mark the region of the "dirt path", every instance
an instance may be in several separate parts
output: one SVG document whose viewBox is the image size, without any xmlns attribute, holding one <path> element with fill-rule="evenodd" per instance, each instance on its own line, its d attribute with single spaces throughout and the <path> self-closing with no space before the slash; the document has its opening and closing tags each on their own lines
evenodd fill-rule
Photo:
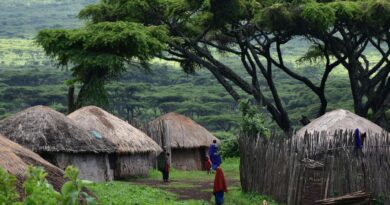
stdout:
<svg viewBox="0 0 390 205">
<path fill-rule="evenodd" d="M 189 199 L 197 200 L 201 200 L 208 201 L 212 198 L 213 181 L 195 180 L 185 180 L 187 179 L 170 181 L 169 183 L 163 183 L 162 181 L 153 179 L 135 179 L 129 181 L 136 184 L 144 185 L 165 190 L 173 193 L 177 195 L 177 200 L 191 200 Z M 239 180 L 228 180 L 227 183 L 229 187 L 236 186 L 240 186 Z"/>
</svg>

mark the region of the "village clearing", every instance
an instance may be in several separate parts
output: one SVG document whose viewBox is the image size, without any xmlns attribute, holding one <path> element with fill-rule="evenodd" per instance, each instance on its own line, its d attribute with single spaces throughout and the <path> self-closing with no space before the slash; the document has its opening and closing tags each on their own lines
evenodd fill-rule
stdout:
<svg viewBox="0 0 390 205">
<path fill-rule="evenodd" d="M 206 205 L 213 204 L 213 200 L 212 194 L 214 174 L 207 175 L 206 171 L 183 171 L 173 169 L 170 174 L 170 183 L 163 183 L 161 179 L 161 173 L 155 170 L 151 171 L 149 177 L 145 178 L 132 178 L 125 181 L 103 182 L 90 184 L 88 187 L 99 199 L 102 204 L 123 205 L 127 204 L 132 205 L 152 205 L 156 204 L 167 205 Z M 238 157 L 224 160 L 222 167 L 224 170 L 228 185 L 229 192 L 226 195 L 225 204 L 244 205 L 253 205 L 261 204 L 264 199 L 268 200 L 269 204 L 277 204 L 268 198 L 255 194 L 242 194 L 240 186 L 239 161 Z"/>
</svg>

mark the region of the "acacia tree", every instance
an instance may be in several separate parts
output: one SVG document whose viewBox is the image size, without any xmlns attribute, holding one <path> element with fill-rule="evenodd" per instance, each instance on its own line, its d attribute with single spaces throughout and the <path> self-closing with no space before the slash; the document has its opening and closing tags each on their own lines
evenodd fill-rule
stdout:
<svg viewBox="0 0 390 205">
<path fill-rule="evenodd" d="M 126 69 L 127 64 L 131 63 L 135 60 L 143 65 L 153 56 L 165 48 L 164 42 L 167 38 L 165 28 L 154 26 L 146 27 L 139 24 L 127 22 L 100 22 L 102 23 L 91 24 L 79 29 L 69 30 L 44 30 L 39 32 L 36 40 L 44 49 L 47 55 L 56 60 L 59 66 L 71 66 L 72 78 L 67 82 L 69 86 L 68 101 L 68 112 L 71 112 L 83 105 L 92 102 L 96 104 L 104 104 L 107 98 L 107 94 L 104 86 L 107 80 L 118 75 Z M 74 100 L 75 84 L 81 85 L 76 98 Z"/>
<path fill-rule="evenodd" d="M 355 113 L 366 118 L 372 111 L 373 121 L 386 125 L 385 114 L 390 107 L 390 66 L 389 62 L 390 48 L 390 1 L 369 0 L 369 1 L 333 1 L 325 3 L 311 2 L 303 5 L 291 4 L 284 4 L 283 7 L 294 21 L 292 26 L 288 28 L 283 28 L 283 32 L 288 32 L 306 37 L 316 45 L 312 51 L 308 53 L 307 59 L 314 58 L 321 56 L 325 58 L 329 61 L 330 56 L 337 60 L 348 72 L 354 104 Z M 376 55 L 380 60 L 371 60 L 366 54 Z M 289 21 L 284 21 L 284 23 L 289 23 Z"/>
<path fill-rule="evenodd" d="M 186 72 L 194 72 L 197 68 L 202 67 L 210 71 L 217 80 L 236 101 L 242 98 L 237 89 L 252 97 L 255 102 L 265 107 L 282 130 L 286 132 L 291 132 L 291 123 L 276 86 L 273 77 L 274 70 L 279 69 L 295 79 L 300 81 L 319 97 L 321 105 L 318 114 L 323 114 L 326 110 L 327 102 L 325 94 L 326 82 L 330 73 L 337 65 L 341 64 L 346 67 L 354 58 L 357 65 L 362 55 L 351 54 L 351 48 L 339 49 L 338 44 L 348 40 L 339 37 L 340 31 L 337 22 L 342 22 L 340 26 L 344 26 L 343 14 L 337 14 L 337 2 L 323 3 L 318 3 L 314 1 L 282 1 L 278 2 L 262 0 L 103 0 L 99 3 L 89 6 L 80 12 L 80 17 L 89 21 L 86 27 L 71 31 L 44 31 L 39 34 L 38 41 L 44 48 L 46 52 L 62 64 L 71 62 L 75 64 L 74 71 L 78 70 L 77 65 L 81 65 L 83 71 L 91 72 L 95 75 L 96 70 L 91 68 L 95 66 L 101 67 L 98 63 L 103 63 L 106 73 L 117 74 L 123 71 L 123 66 L 114 65 L 120 69 L 113 69 L 102 61 L 93 60 L 95 56 L 90 56 L 94 64 L 89 64 L 80 59 L 80 51 L 83 56 L 88 56 L 92 53 L 98 56 L 107 52 L 116 59 L 119 65 L 129 59 L 128 49 L 141 52 L 141 59 L 144 63 L 152 55 L 166 60 L 178 62 Z M 305 36 L 315 45 L 303 59 L 312 59 L 312 57 L 322 57 L 327 62 L 319 85 L 295 71 L 286 64 L 284 55 L 281 47 L 297 36 Z M 221 52 L 231 57 L 236 57 L 241 63 L 245 76 L 219 58 Z M 94 44 L 98 49 L 91 49 L 79 45 L 71 38 L 64 38 L 59 34 L 69 35 L 69 33 L 80 33 L 81 45 L 98 36 Z M 87 75 L 75 73 L 84 85 L 89 85 Z M 355 109 L 360 107 L 359 102 L 359 95 L 354 94 Z M 352 80 L 357 79 L 351 77 L 352 93 L 364 85 L 354 86 Z M 122 30 L 132 33 L 128 38 L 122 38 Z M 348 34 L 360 45 L 364 45 L 354 34 Z M 88 33 L 81 32 L 95 26 L 101 26 Z M 106 32 L 105 27 L 122 25 Z M 99 78 L 104 78 L 111 75 L 102 72 Z M 261 80 L 265 80 L 265 86 L 260 86 Z M 350 2 L 342 2 L 341 5 L 349 5 Z M 135 42 L 135 50 L 129 42 Z M 356 47 L 351 47 L 353 51 L 360 50 Z M 350 76 L 356 76 L 356 72 L 351 72 Z M 270 92 L 270 96 L 265 95 L 266 90 Z M 349 7 L 345 7 L 344 12 L 349 11 Z M 357 111 L 358 114 L 364 115 L 364 112 Z M 117 42 L 116 38 L 122 39 Z"/>
<path fill-rule="evenodd" d="M 329 71 L 325 71 L 321 85 L 316 85 L 307 78 L 296 73 L 286 65 L 280 46 L 290 41 L 294 37 L 286 33 L 282 33 L 277 30 L 268 30 L 259 23 L 258 18 L 275 16 L 272 9 L 274 5 L 272 2 L 267 2 L 247 0 L 209 1 L 200 1 L 188 0 L 184 1 L 170 0 L 148 0 L 142 1 L 106 0 L 94 5 L 89 6 L 80 12 L 80 17 L 88 20 L 93 24 L 104 22 L 134 22 L 141 23 L 146 26 L 163 26 L 168 30 L 169 39 L 165 51 L 156 56 L 166 60 L 179 62 L 186 72 L 192 72 L 199 67 L 203 67 L 209 70 L 232 97 L 238 101 L 241 97 L 236 89 L 240 89 L 250 96 L 260 105 L 264 105 L 278 125 L 286 132 L 291 131 L 291 123 L 276 86 L 273 77 L 273 68 L 278 68 L 297 80 L 302 82 L 318 95 L 322 105 L 319 114 L 325 113 L 327 103 L 324 92 L 325 84 Z M 242 76 L 235 69 L 218 58 L 219 54 L 214 51 L 226 53 L 240 60 L 247 76 Z M 259 86 L 262 79 L 267 83 L 265 87 Z M 329 63 L 329 67 L 335 67 L 339 62 L 333 64 Z M 271 96 L 266 96 L 264 91 L 270 91 Z"/>
</svg>

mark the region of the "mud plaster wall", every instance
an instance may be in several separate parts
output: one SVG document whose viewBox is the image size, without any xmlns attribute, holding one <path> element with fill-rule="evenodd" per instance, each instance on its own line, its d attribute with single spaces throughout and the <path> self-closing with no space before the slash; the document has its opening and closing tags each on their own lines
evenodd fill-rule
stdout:
<svg viewBox="0 0 390 205">
<path fill-rule="evenodd" d="M 108 181 L 113 179 L 113 172 L 110 168 L 107 154 L 76 154 L 58 153 L 51 157 L 50 161 L 61 169 L 65 170 L 67 166 L 73 165 L 79 169 L 79 178 L 82 179 L 89 180 L 97 182 L 102 181 Z"/>
<path fill-rule="evenodd" d="M 199 148 L 195 149 L 172 149 L 172 153 L 171 162 L 172 166 L 176 169 L 185 170 L 203 170 L 204 166 L 204 160 L 206 155 L 205 148 Z"/>
<path fill-rule="evenodd" d="M 137 176 L 147 176 L 149 173 L 150 169 L 152 169 L 154 165 L 155 160 L 152 158 L 155 158 L 155 154 L 151 153 L 144 153 L 140 154 L 117 155 L 117 160 L 115 168 L 115 177 L 116 179 L 120 179 Z"/>
</svg>

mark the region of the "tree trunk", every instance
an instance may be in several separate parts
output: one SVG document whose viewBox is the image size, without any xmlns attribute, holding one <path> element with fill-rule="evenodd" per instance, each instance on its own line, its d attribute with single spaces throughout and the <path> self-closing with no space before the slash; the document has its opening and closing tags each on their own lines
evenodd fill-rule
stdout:
<svg viewBox="0 0 390 205">
<path fill-rule="evenodd" d="M 67 98 L 68 102 L 67 113 L 69 114 L 75 111 L 75 100 L 74 96 L 75 88 L 74 86 L 70 86 L 68 89 L 68 100 Z"/>
<path fill-rule="evenodd" d="M 367 112 L 365 112 L 363 104 L 363 93 L 360 87 L 359 82 L 357 67 L 358 62 L 357 62 L 352 57 L 348 59 L 350 60 L 348 71 L 350 81 L 352 96 L 353 96 L 354 108 L 356 114 L 362 117 L 367 117 Z"/>
</svg>

